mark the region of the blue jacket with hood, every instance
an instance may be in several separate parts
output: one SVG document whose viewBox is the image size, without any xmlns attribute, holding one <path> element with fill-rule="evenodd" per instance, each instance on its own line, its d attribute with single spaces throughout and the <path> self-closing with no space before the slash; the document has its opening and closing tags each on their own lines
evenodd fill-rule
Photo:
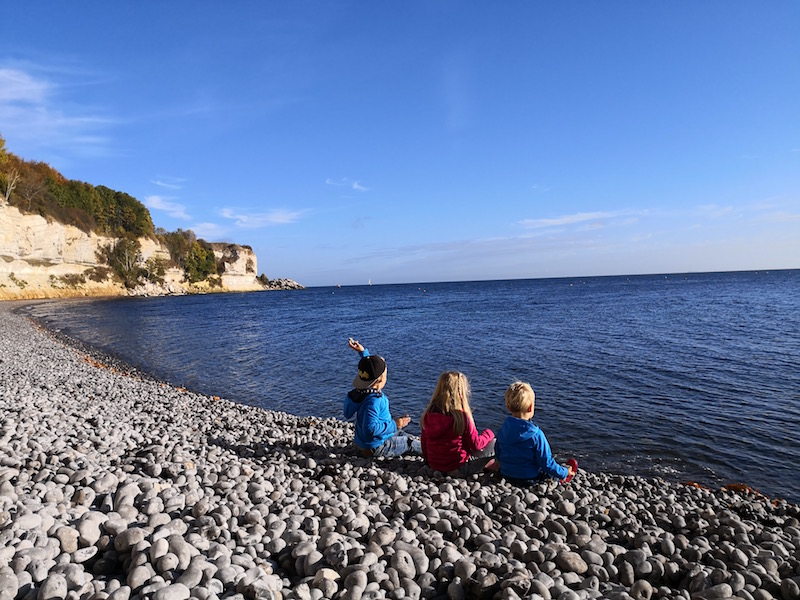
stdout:
<svg viewBox="0 0 800 600">
<path fill-rule="evenodd" d="M 385 441 L 397 433 L 397 426 L 390 413 L 388 397 L 382 391 L 370 388 L 365 390 L 352 389 L 347 395 L 344 402 L 344 415 L 347 420 L 355 416 L 355 433 L 354 442 L 359 448 L 372 449 L 380 447 Z M 371 356 L 366 348 L 360 353 L 360 358 Z"/>
</svg>

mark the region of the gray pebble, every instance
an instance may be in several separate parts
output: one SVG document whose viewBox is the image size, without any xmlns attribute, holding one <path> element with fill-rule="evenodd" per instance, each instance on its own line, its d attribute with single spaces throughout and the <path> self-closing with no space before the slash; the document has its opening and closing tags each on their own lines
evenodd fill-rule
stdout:
<svg viewBox="0 0 800 600">
<path fill-rule="evenodd" d="M 162 588 L 156 591 L 152 596 L 153 600 L 187 600 L 190 596 L 190 589 L 186 586 L 180 583 L 175 583 Z"/>
<path fill-rule="evenodd" d="M 57 574 L 48 576 L 39 589 L 37 596 L 37 600 L 63 600 L 66 598 L 68 590 L 67 581 L 63 575 Z"/>
<path fill-rule="evenodd" d="M 588 565 L 580 555 L 574 552 L 561 552 L 556 557 L 556 563 L 562 570 L 584 575 L 588 569 Z"/>
</svg>

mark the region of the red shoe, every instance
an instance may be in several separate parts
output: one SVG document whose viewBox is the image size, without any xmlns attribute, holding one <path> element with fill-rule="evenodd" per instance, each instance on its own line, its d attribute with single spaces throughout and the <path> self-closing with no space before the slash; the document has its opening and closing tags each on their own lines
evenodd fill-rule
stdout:
<svg viewBox="0 0 800 600">
<path fill-rule="evenodd" d="M 568 466 L 572 466 L 574 471 L 572 475 L 568 475 L 563 481 L 565 484 L 571 481 L 578 470 L 578 464 L 576 458 L 569 458 L 566 463 Z"/>
</svg>

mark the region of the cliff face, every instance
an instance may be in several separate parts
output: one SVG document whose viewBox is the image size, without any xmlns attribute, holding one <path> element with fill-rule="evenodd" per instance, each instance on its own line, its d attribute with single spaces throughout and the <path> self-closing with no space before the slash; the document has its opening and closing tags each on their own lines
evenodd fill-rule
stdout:
<svg viewBox="0 0 800 600">
<path fill-rule="evenodd" d="M 38 215 L 27 215 L 3 203 L 0 207 L 0 299 L 12 299 L 116 295 L 126 295 L 130 293 L 122 284 L 112 278 L 98 259 L 98 251 L 112 242 L 112 239 L 83 231 L 75 227 L 49 221 Z M 222 288 L 214 288 L 221 291 L 252 291 L 264 289 L 256 279 L 257 263 L 255 255 L 250 248 L 229 244 L 213 244 L 216 258 L 224 260 L 226 269 L 222 277 Z M 183 273 L 178 269 L 168 269 L 164 286 L 152 286 L 142 293 L 150 295 L 169 293 L 185 293 L 210 289 L 206 284 L 191 286 L 183 281 Z M 151 257 L 169 259 L 169 251 L 159 242 L 149 238 L 140 238 L 142 259 L 146 260 Z"/>
<path fill-rule="evenodd" d="M 238 290 L 243 285 L 248 285 L 249 280 L 255 280 L 257 273 L 257 258 L 251 248 L 234 244 L 212 243 L 211 245 L 217 260 L 224 264 L 225 269 L 221 276 L 223 287 L 233 290 Z"/>
</svg>

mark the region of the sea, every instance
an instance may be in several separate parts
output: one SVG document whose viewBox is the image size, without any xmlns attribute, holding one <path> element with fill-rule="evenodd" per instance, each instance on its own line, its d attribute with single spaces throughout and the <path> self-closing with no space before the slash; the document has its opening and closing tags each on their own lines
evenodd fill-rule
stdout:
<svg viewBox="0 0 800 600">
<path fill-rule="evenodd" d="M 387 393 L 393 414 L 412 416 L 409 432 L 419 434 L 419 419 L 443 370 L 460 370 L 468 376 L 476 426 L 496 431 L 508 415 L 503 399 L 506 386 L 517 380 L 529 382 L 536 392 L 535 422 L 543 429 L 558 460 L 575 457 L 583 470 L 642 475 L 714 487 L 739 482 L 773 498 L 800 503 L 800 270 L 323 287 L 289 291 L 49 302 L 27 306 L 29 314 L 52 328 L 163 381 L 244 404 L 306 416 L 343 418 L 342 403 L 356 373 L 358 355 L 347 346 L 351 336 L 388 361 Z"/>
</svg>

